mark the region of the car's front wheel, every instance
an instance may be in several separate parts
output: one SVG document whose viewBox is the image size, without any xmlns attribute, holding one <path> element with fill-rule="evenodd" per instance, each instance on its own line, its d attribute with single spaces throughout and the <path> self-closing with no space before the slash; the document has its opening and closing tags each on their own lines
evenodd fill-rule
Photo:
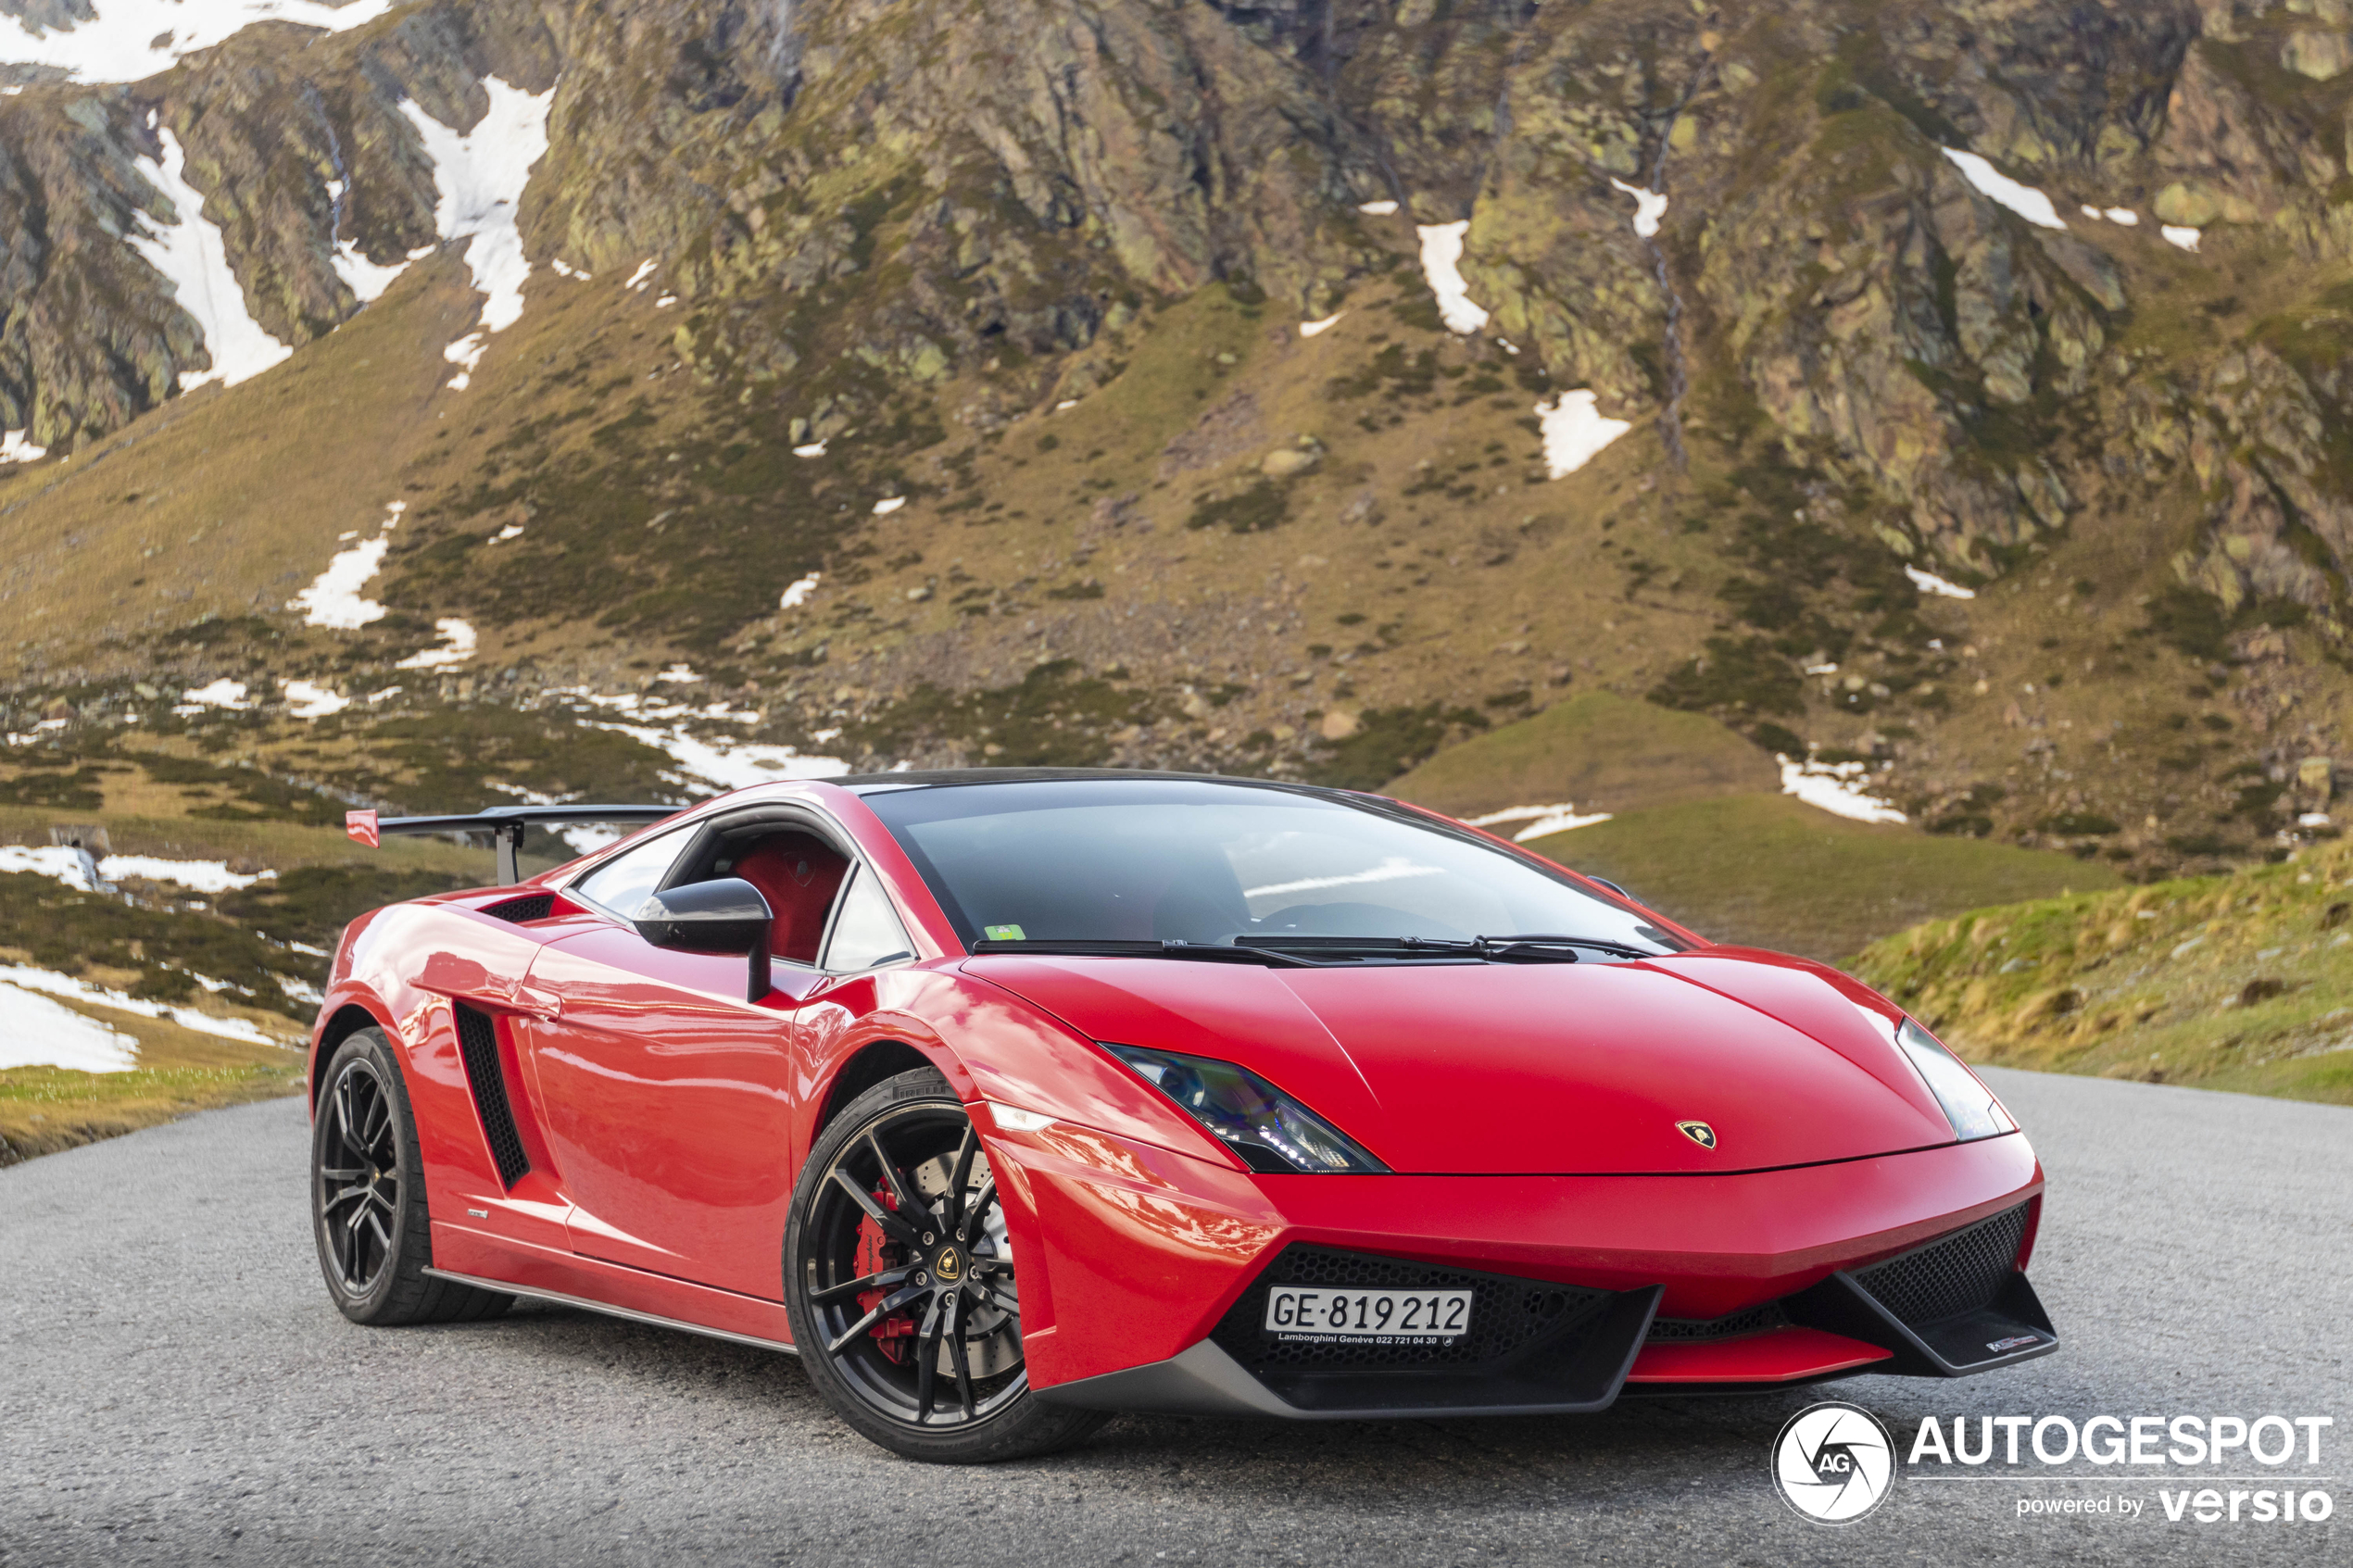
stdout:
<svg viewBox="0 0 2353 1568">
<path fill-rule="evenodd" d="M 513 1298 L 432 1276 L 430 1228 L 418 1141 L 398 1060 L 381 1029 L 366 1028 L 341 1042 L 321 1077 L 313 1130 L 312 1184 L 315 1239 L 329 1294 L 344 1315 L 357 1323 L 378 1325 L 467 1321 L 497 1315 L 510 1306 Z"/>
<path fill-rule="evenodd" d="M 1045 1406 L 1029 1391 L 1023 1351 L 1015 1264 L 997 1185 L 966 1111 L 939 1073 L 921 1068 L 887 1080 L 847 1106 L 820 1137 L 797 1185 L 786 1241 L 786 1293 L 793 1335 L 813 1383 L 837 1413 L 862 1436 L 907 1458 L 941 1462 L 983 1462 L 1038 1454 L 1078 1441 L 1109 1418 L 1100 1413 Z"/>
</svg>

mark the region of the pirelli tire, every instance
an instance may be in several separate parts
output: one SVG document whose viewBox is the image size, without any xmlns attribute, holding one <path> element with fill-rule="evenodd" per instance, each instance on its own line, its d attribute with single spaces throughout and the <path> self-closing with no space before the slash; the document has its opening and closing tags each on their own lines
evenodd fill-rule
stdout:
<svg viewBox="0 0 2353 1568">
<path fill-rule="evenodd" d="M 794 1338 L 812 1384 L 844 1422 L 871 1441 L 908 1459 L 941 1463 L 984 1463 L 1039 1455 L 1079 1442 L 1111 1418 L 1106 1413 L 1047 1406 L 1028 1388 L 1021 1342 L 1015 1266 L 991 1176 L 969 1116 L 939 1073 L 925 1067 L 903 1073 L 862 1093 L 833 1119 L 817 1141 L 796 1185 L 785 1242 L 785 1294 Z"/>
</svg>

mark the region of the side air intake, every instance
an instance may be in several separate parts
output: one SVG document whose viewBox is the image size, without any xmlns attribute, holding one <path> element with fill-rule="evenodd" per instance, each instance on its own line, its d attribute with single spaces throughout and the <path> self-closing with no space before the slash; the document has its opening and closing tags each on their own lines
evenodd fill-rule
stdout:
<svg viewBox="0 0 2353 1568">
<path fill-rule="evenodd" d="M 502 1073 L 494 1022 L 490 1017 L 462 1004 L 453 1004 L 461 1058 L 485 1137 L 504 1185 L 509 1188 L 532 1169 L 514 1121 Z"/>
<path fill-rule="evenodd" d="M 554 896 L 549 894 L 537 894 L 514 897 L 482 907 L 477 912 L 492 918 L 518 924 L 547 919 L 553 910 Z"/>
</svg>

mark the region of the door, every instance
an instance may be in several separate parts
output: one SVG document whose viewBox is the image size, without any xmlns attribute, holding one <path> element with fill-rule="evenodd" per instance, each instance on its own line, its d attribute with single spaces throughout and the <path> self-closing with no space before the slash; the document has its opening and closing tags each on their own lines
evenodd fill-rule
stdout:
<svg viewBox="0 0 2353 1568">
<path fill-rule="evenodd" d="M 781 954 L 772 966 L 773 992 L 758 1002 L 746 1001 L 746 958 L 655 948 L 618 914 L 653 890 L 765 865 L 737 847 L 688 846 L 684 865 L 600 868 L 571 890 L 574 898 L 610 912 L 610 917 L 546 946 L 530 972 L 532 991 L 553 1003 L 555 1015 L 528 1024 L 526 1052 L 552 1155 L 574 1206 L 567 1224 L 575 1252 L 769 1299 L 782 1299 L 780 1248 L 790 1189 L 788 1160 L 792 1013 L 822 979 L 815 966 Z M 819 921 L 839 879 L 805 852 L 792 856 L 786 875 L 762 879 L 782 936 L 803 928 L 812 916 L 794 903 L 817 898 Z"/>
</svg>

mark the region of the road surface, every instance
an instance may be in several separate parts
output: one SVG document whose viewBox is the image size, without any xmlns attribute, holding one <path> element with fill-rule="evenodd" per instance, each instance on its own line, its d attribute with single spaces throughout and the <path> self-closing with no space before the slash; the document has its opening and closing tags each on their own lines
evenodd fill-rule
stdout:
<svg viewBox="0 0 2353 1568">
<path fill-rule="evenodd" d="M 1125 1418 L 1071 1454 L 980 1471 L 916 1466 L 884 1455 L 834 1422 L 791 1358 L 544 1306 L 478 1326 L 378 1331 L 346 1323 L 322 1293 L 304 1214 L 306 1132 L 298 1101 L 225 1110 L 0 1171 L 0 1564 L 371 1563 L 1098 1564 L 1886 1563 L 2347 1562 L 2353 1524 L 2169 1524 L 2156 1494 L 2208 1472 L 2032 1467 L 1957 1484 L 1906 1472 L 1877 1513 L 1840 1529 L 1801 1520 L 1770 1489 L 1765 1454 L 1783 1419 L 1818 1397 L 1849 1398 L 1878 1411 L 1905 1445 L 1924 1415 L 2333 1415 L 2320 1464 L 2279 1472 L 2324 1475 L 2342 1512 L 2353 1475 L 2353 1110 L 2095 1080 L 2001 1073 L 1989 1075 L 2034 1138 L 2052 1181 L 2034 1277 L 2066 1340 L 2062 1352 L 1997 1376 L 1946 1383 L 1874 1377 L 1760 1399 L 1627 1401 L 1600 1417 L 1339 1425 Z M 2140 1498 L 2144 1512 L 2020 1518 L 2022 1498 Z"/>
</svg>

